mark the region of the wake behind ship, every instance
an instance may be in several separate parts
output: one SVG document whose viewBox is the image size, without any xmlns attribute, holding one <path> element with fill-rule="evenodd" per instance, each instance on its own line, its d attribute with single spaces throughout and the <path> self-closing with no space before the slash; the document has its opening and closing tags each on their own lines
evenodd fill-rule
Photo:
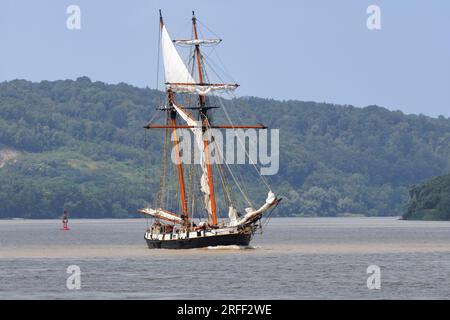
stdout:
<svg viewBox="0 0 450 320">
<path fill-rule="evenodd" d="M 158 108 L 164 115 L 165 123 L 161 124 L 148 123 L 145 129 L 164 129 L 160 191 L 155 197 L 155 206 L 143 208 L 139 212 L 151 218 L 152 222 L 145 234 L 145 239 L 149 248 L 182 249 L 235 245 L 242 246 L 248 245 L 257 229 L 262 227 L 261 219 L 264 213 L 273 211 L 281 200 L 274 194 L 264 178 L 259 174 L 256 165 L 252 162 L 260 180 L 259 185 L 267 190 L 267 197 L 264 203 L 256 210 L 246 191 L 241 173 L 234 173 L 227 163 L 211 160 L 224 157 L 216 147 L 217 139 L 210 129 L 267 129 L 262 125 L 234 125 L 229 116 L 222 98 L 217 94 L 230 93 L 239 87 L 236 83 L 232 83 L 214 82 L 209 78 L 206 68 L 211 66 L 202 51 L 202 47 L 211 47 L 219 44 L 222 39 L 199 39 L 199 27 L 200 23 L 193 12 L 192 23 L 192 35 L 190 39 L 182 40 L 171 40 L 160 11 L 160 42 L 164 67 L 166 98 L 163 106 Z M 187 130 L 194 138 L 194 146 L 199 152 L 192 151 L 196 162 L 185 163 L 180 130 Z M 224 125 L 214 125 L 212 119 L 212 109 L 222 108 L 230 124 Z M 183 47 L 189 51 L 189 61 L 185 65 L 175 45 Z M 220 207 L 228 209 L 228 219 L 219 221 Z M 237 208 L 243 205 L 247 206 L 242 213 Z M 245 142 L 239 141 L 245 150 Z M 170 152 L 169 143 L 174 151 Z"/>
</svg>

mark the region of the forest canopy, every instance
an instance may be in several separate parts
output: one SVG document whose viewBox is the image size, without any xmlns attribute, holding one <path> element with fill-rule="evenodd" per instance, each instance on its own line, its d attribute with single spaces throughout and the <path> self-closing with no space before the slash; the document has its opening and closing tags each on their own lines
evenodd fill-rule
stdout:
<svg viewBox="0 0 450 320">
<path fill-rule="evenodd" d="M 418 185 L 413 186 L 410 190 L 410 195 L 411 199 L 407 211 L 403 217 L 406 220 L 450 220 L 450 175 L 446 175 L 444 176 L 440 176 L 426 181 Z"/>
<path fill-rule="evenodd" d="M 146 88 L 138 88 L 125 84 L 110 85 L 83 77 L 76 80 L 29 82 L 22 79 L 0 83 L 0 217 L 47 218 L 58 217 L 66 206 L 74 217 L 136 217 L 136 211 L 147 202 L 152 203 L 159 185 L 162 142 L 160 134 L 145 131 L 143 127 L 155 113 L 163 98 L 162 92 Z M 275 214 L 282 216 L 335 216 L 349 214 L 377 216 L 401 215 L 407 208 L 410 186 L 430 178 L 450 172 L 450 118 L 433 118 L 422 115 L 408 115 L 376 106 L 362 108 L 322 103 L 294 101 L 279 101 L 250 97 L 244 97 L 224 101 L 235 120 L 245 119 L 249 123 L 261 123 L 280 130 L 280 170 L 277 175 L 268 177 L 270 183 L 283 200 Z M 249 189 L 249 193 L 258 193 L 256 185 Z"/>
</svg>

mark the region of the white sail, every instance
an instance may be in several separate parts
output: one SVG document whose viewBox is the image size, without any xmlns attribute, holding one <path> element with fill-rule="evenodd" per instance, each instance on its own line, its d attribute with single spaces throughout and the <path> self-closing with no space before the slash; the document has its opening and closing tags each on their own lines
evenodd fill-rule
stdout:
<svg viewBox="0 0 450 320">
<path fill-rule="evenodd" d="M 199 159 L 202 171 L 202 174 L 200 182 L 201 190 L 204 196 L 204 204 L 210 218 L 212 218 L 211 199 L 211 192 L 209 187 L 209 183 L 207 167 L 205 156 L 204 140 L 203 139 L 202 125 L 201 121 L 197 121 L 195 120 L 181 108 L 174 104 L 173 105 L 174 108 L 180 116 L 188 125 L 192 127 L 191 129 L 194 135 L 197 148 L 200 152 L 200 157 Z"/>
<path fill-rule="evenodd" d="M 165 26 L 162 26 L 162 36 L 161 41 L 166 83 L 185 83 L 194 84 L 195 82 L 192 76 L 189 72 L 177 51 L 169 35 Z"/>
</svg>

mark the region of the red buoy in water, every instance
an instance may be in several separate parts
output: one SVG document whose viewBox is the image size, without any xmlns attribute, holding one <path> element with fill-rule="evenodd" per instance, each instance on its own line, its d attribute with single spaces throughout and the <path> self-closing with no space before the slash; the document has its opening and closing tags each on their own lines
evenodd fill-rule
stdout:
<svg viewBox="0 0 450 320">
<path fill-rule="evenodd" d="M 63 229 L 64 231 L 68 231 L 71 229 L 68 226 L 68 211 L 65 209 L 63 213 L 62 219 Z"/>
</svg>

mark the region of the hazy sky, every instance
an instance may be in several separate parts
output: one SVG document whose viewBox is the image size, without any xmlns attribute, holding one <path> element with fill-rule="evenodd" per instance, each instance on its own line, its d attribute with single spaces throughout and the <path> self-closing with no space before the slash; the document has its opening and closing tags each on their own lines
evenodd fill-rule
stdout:
<svg viewBox="0 0 450 320">
<path fill-rule="evenodd" d="M 141 87 L 155 88 L 158 38 L 158 8 L 162 9 L 169 31 L 175 39 L 190 37 L 191 10 L 195 10 L 199 19 L 225 41 L 213 53 L 218 53 L 229 74 L 241 85 L 237 94 L 284 99 L 293 99 L 364 106 L 374 104 L 409 113 L 450 116 L 450 0 L 415 0 L 367 1 L 363 0 L 253 1 L 231 0 L 216 1 L 206 0 L 185 1 L 115 0 L 0 0 L 0 81 L 21 78 L 35 81 L 74 78 L 85 75 L 93 79 L 110 83 L 126 82 Z M 71 3 L 81 7 L 81 30 L 71 31 L 66 28 L 67 8 Z M 368 30 L 366 8 L 374 3 L 381 8 L 381 30 Z"/>
</svg>

